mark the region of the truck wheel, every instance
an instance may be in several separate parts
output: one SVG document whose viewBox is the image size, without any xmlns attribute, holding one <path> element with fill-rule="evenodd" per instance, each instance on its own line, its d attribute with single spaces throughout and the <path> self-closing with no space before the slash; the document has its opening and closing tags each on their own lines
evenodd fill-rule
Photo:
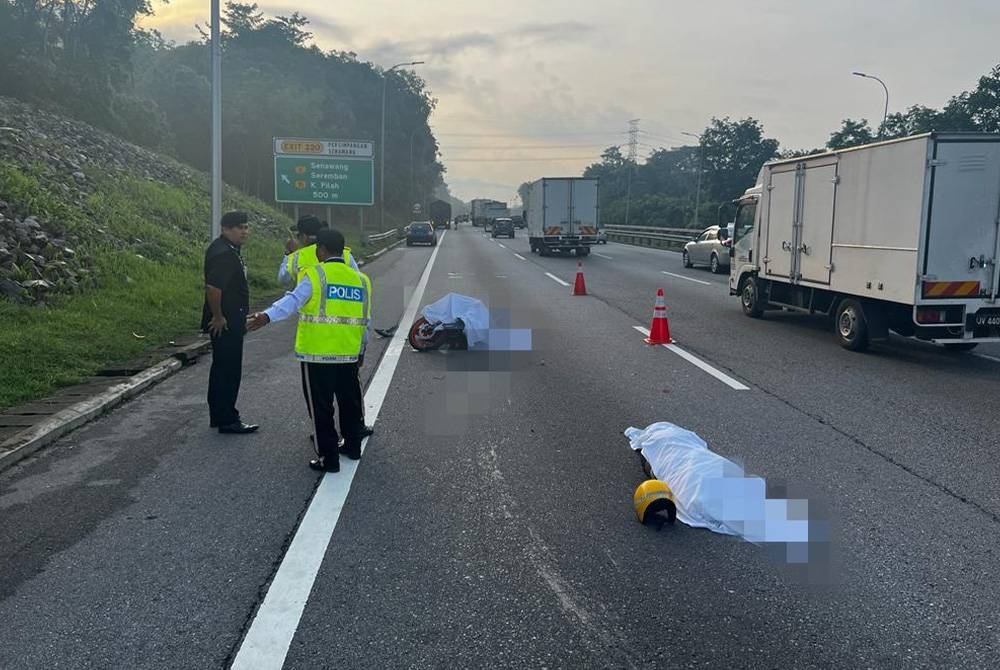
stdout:
<svg viewBox="0 0 1000 670">
<path fill-rule="evenodd" d="M 682 253 L 683 267 L 688 268 L 693 267 L 693 263 L 690 260 L 689 255 L 686 249 Z"/>
<path fill-rule="evenodd" d="M 710 271 L 714 274 L 720 274 L 720 263 L 717 254 L 713 252 L 711 256 L 710 263 Z"/>
<path fill-rule="evenodd" d="M 539 250 L 539 255 L 543 257 L 545 257 L 549 255 L 549 253 L 548 248 L 544 245 L 543 245 L 538 248 Z"/>
<path fill-rule="evenodd" d="M 583 247 L 585 248 L 578 248 L 576 251 L 576 255 L 579 256 L 583 257 L 588 256 L 590 252 L 589 248 Z"/>
<path fill-rule="evenodd" d="M 740 295 L 741 299 L 741 306 L 744 314 L 752 318 L 761 318 L 764 313 L 764 305 L 761 300 L 757 279 L 753 277 L 749 277 L 745 281 Z"/>
<path fill-rule="evenodd" d="M 977 347 L 979 343 L 973 342 L 964 342 L 960 343 L 949 343 L 944 345 L 947 350 L 952 351 L 960 352 L 969 351 Z"/>
<path fill-rule="evenodd" d="M 846 299 L 838 306 L 835 325 L 838 339 L 842 347 L 854 351 L 863 351 L 869 346 L 868 326 L 864 311 L 860 303 L 853 299 Z"/>
</svg>

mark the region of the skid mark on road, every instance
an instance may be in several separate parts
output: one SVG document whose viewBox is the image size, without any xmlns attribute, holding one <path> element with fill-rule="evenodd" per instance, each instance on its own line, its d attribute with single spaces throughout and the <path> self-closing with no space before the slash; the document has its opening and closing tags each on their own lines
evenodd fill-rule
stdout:
<svg viewBox="0 0 1000 670">
<path fill-rule="evenodd" d="M 555 597 L 561 609 L 570 617 L 578 622 L 600 645 L 588 645 L 594 654 L 600 656 L 609 654 L 618 656 L 612 666 L 634 668 L 638 667 L 628 650 L 629 642 L 616 633 L 606 609 L 598 604 L 600 611 L 597 616 L 586 606 L 584 596 L 565 580 L 559 572 L 553 553 L 543 540 L 535 527 L 528 522 L 508 489 L 505 479 L 500 469 L 495 445 L 491 444 L 488 450 L 481 452 L 480 463 L 493 485 L 492 489 L 498 497 L 497 504 L 505 518 L 512 522 L 524 524 L 529 540 L 525 548 L 528 559 L 535 571 Z"/>
</svg>

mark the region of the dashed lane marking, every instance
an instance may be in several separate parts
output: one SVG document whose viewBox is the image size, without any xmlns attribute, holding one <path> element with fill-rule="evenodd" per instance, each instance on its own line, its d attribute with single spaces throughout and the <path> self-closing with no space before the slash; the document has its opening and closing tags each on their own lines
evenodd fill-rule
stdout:
<svg viewBox="0 0 1000 670">
<path fill-rule="evenodd" d="M 682 358 L 716 378 L 735 390 L 746 391 L 750 388 L 722 372 L 688 352 L 681 348 L 675 344 L 663 344 L 664 347 L 670 350 Z M 649 337 L 649 330 L 640 326 L 633 326 L 635 330 L 641 333 L 645 336 Z"/>
<path fill-rule="evenodd" d="M 689 281 L 699 283 L 699 284 L 711 286 L 713 282 L 709 282 L 692 278 L 686 276 L 665 271 L 661 271 L 662 274 Z"/>
<path fill-rule="evenodd" d="M 570 286 L 569 282 L 566 282 L 554 275 L 546 271 L 545 275 L 551 279 L 564 286 Z"/>
</svg>

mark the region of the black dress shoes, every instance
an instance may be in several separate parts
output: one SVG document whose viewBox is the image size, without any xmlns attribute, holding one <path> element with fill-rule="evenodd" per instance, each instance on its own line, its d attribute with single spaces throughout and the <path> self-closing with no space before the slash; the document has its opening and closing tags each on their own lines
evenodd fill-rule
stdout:
<svg viewBox="0 0 1000 670">
<path fill-rule="evenodd" d="M 255 424 L 247 424 L 240 421 L 239 421 L 226 425 L 218 426 L 218 432 L 224 434 L 245 434 L 252 433 L 258 430 L 259 426 Z"/>
<path fill-rule="evenodd" d="M 314 470 L 322 472 L 327 472 L 336 473 L 340 471 L 339 461 L 330 461 L 322 457 L 320 458 L 314 459 L 309 462 L 309 467 Z"/>
<path fill-rule="evenodd" d="M 338 453 L 352 460 L 360 460 L 361 456 L 361 452 L 360 445 L 357 445 L 352 448 L 347 447 L 343 442 L 338 447 Z"/>
<path fill-rule="evenodd" d="M 363 425 L 359 432 L 361 438 L 367 437 L 371 436 L 374 432 L 373 426 Z"/>
</svg>

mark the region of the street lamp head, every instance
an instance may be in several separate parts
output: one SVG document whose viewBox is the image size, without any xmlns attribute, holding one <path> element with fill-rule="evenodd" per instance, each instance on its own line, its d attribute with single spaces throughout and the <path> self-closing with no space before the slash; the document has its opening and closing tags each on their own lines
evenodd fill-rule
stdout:
<svg viewBox="0 0 1000 670">
<path fill-rule="evenodd" d="M 862 72 L 855 71 L 851 73 L 851 74 L 855 76 L 866 77 L 868 77 L 868 75 Z"/>
</svg>

